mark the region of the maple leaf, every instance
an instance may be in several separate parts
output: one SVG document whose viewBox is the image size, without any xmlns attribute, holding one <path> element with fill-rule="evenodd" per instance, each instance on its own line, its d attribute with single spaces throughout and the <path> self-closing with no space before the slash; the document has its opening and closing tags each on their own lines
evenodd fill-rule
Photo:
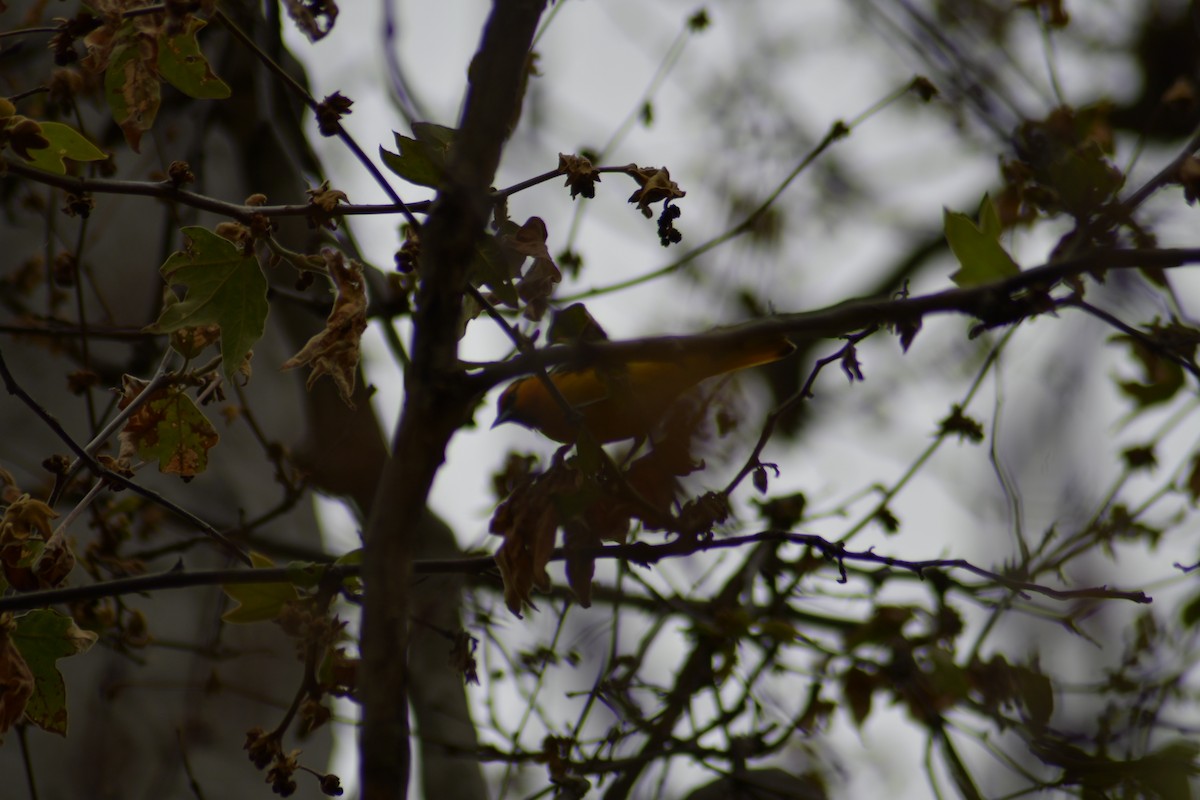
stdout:
<svg viewBox="0 0 1200 800">
<path fill-rule="evenodd" d="M 114 32 L 105 73 L 105 95 L 114 119 L 120 127 L 133 152 L 140 152 L 140 140 L 143 133 L 152 127 L 161 104 L 161 83 L 157 73 L 157 44 L 151 32 L 140 30 L 143 24 L 135 19 L 128 19 Z"/>
<path fill-rule="evenodd" d="M 54 122 L 40 122 L 39 133 L 46 143 L 43 147 L 30 149 L 25 155 L 35 167 L 60 175 L 66 174 L 65 157 L 77 161 L 95 161 L 107 159 L 109 157 L 89 141 L 84 136 L 65 124 Z"/>
<path fill-rule="evenodd" d="M 185 249 L 171 255 L 160 270 L 168 284 L 186 284 L 187 292 L 181 301 L 164 308 L 158 320 L 145 330 L 157 333 L 170 333 L 182 329 L 216 324 L 220 329 L 223 369 L 227 379 L 231 380 L 254 345 L 263 334 L 268 313 L 267 282 L 255 256 L 246 254 L 233 243 L 202 227 L 186 227 L 182 231 L 186 239 Z"/>
<path fill-rule="evenodd" d="M 980 206 L 979 223 L 974 222 L 968 215 L 944 209 L 944 231 L 948 244 L 960 264 L 960 269 L 950 277 L 959 287 L 971 287 L 1009 278 L 1020 273 L 1020 268 L 1004 249 L 999 240 L 1003 231 L 999 215 L 990 197 L 986 194 Z"/>
<path fill-rule="evenodd" d="M 385 165 L 400 177 L 412 183 L 437 189 L 444 176 L 447 158 L 457 132 L 453 129 L 427 122 L 417 122 L 411 125 L 415 139 L 393 132 L 397 148 L 396 154 L 380 146 L 380 155 Z"/>
<path fill-rule="evenodd" d="M 292 583 L 269 583 L 231 584 L 223 584 L 222 589 L 238 604 L 223 614 L 222 619 L 227 622 L 241 624 L 277 619 L 285 606 L 298 600 L 300 596 Z M 251 552 L 250 556 L 254 569 L 266 569 L 275 565 L 268 557 L 256 552 Z"/>
<path fill-rule="evenodd" d="M 123 455 L 130 450 L 136 451 L 139 457 L 148 461 L 158 460 L 160 472 L 191 478 L 207 468 L 207 452 L 220 440 L 216 430 L 190 397 L 180 387 L 166 386 L 156 390 L 137 407 L 119 436 Z M 122 402 L 126 407 L 133 398 L 126 395 Z"/>
<path fill-rule="evenodd" d="M 328 250 L 323 253 L 329 272 L 337 291 L 333 307 L 327 319 L 325 329 L 311 338 L 298 353 L 283 364 L 282 369 L 289 369 L 308 364 L 312 369 L 306 384 L 309 390 L 322 375 L 329 375 L 335 383 L 343 400 L 351 408 L 355 408 L 352 399 L 357 367 L 360 356 L 360 338 L 367 326 L 366 316 L 367 302 L 362 266 L 353 260 L 347 264 L 342 254 Z"/>
<path fill-rule="evenodd" d="M 198 99 L 225 99 L 231 95 L 231 88 L 215 74 L 200 49 L 196 34 L 208 24 L 203 20 L 188 16 L 184 29 L 171 36 L 164 30 L 158 39 L 157 66 L 161 77 L 189 96 Z"/>
<path fill-rule="evenodd" d="M 65 736 L 67 732 L 67 707 L 66 688 L 63 678 L 56 665 L 58 659 L 86 652 L 98 638 L 97 634 L 80 629 L 71 617 L 52 610 L 36 610 L 16 618 L 11 640 L 22 657 L 33 680 L 33 687 L 24 709 L 26 718 L 45 730 Z"/>
</svg>

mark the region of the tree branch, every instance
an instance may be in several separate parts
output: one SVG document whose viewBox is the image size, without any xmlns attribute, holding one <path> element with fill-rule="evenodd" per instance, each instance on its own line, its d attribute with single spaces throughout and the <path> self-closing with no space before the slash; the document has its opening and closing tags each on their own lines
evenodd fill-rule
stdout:
<svg viewBox="0 0 1200 800">
<path fill-rule="evenodd" d="M 361 639 L 363 661 L 359 684 L 363 706 L 363 723 L 360 735 L 360 776 L 364 800 L 391 800 L 405 797 L 410 775 L 408 643 L 414 551 L 428 492 L 451 437 L 464 420 L 473 397 L 461 377 L 456 355 L 462 298 L 467 284 L 467 269 L 490 214 L 490 188 L 504 144 L 519 110 L 529 66 L 528 53 L 545 0 L 496 0 L 469 73 L 469 86 L 460 130 L 448 159 L 447 173 L 423 231 L 421 281 L 417 296 L 411 364 L 405 375 L 405 402 L 365 533 L 364 579 L 366 590 Z"/>
<path fill-rule="evenodd" d="M 77 442 L 70 435 L 58 420 L 19 385 L 10 371 L 0 350 L 0 377 L 9 393 L 17 397 L 39 417 L 68 447 L 93 474 L 108 481 L 112 484 L 126 488 L 162 507 L 199 529 L 237 559 L 249 567 L 252 563 L 245 552 L 209 523 L 154 491 L 140 485 L 125 476 L 104 467 Z"/>
<path fill-rule="evenodd" d="M 1103 250 L 1033 267 L 1003 281 L 966 288 L 956 288 L 917 297 L 854 299 L 814 311 L 775 315 L 741 325 L 683 336 L 650 337 L 630 340 L 552 346 L 488 366 L 472 373 L 470 380 L 478 391 L 483 392 L 511 378 L 566 364 L 578 366 L 618 364 L 636 360 L 673 359 L 685 352 L 724 348 L 770 335 L 794 338 L 835 338 L 880 325 L 917 326 L 927 315 L 953 313 L 975 316 L 994 328 L 1040 313 L 1041 309 L 1019 294 L 1029 289 L 1048 288 L 1069 277 L 1114 269 L 1171 268 L 1200 263 L 1200 248 L 1138 250 Z"/>
</svg>

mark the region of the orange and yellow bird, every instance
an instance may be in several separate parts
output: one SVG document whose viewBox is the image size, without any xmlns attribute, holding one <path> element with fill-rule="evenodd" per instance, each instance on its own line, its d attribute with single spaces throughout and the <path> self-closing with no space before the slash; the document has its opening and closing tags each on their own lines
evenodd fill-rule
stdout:
<svg viewBox="0 0 1200 800">
<path fill-rule="evenodd" d="M 782 359 L 794 351 L 794 346 L 781 336 L 768 336 L 735 344 L 712 346 L 666 358 L 631 361 L 621 365 L 552 371 L 548 376 L 563 397 L 578 414 L 578 425 L 573 422 L 539 376 L 525 376 L 508 385 L 499 398 L 496 424 L 515 422 L 562 443 L 574 443 L 580 428 L 585 428 L 601 444 L 648 436 L 677 399 L 704 379 Z"/>
</svg>

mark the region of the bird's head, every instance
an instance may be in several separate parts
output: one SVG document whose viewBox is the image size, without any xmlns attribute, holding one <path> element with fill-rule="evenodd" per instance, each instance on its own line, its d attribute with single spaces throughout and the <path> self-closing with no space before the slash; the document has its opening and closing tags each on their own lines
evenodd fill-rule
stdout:
<svg viewBox="0 0 1200 800">
<path fill-rule="evenodd" d="M 527 409 L 523 409 L 520 402 L 521 388 L 528 379 L 526 378 L 512 383 L 506 387 L 500 396 L 497 403 L 497 415 L 493 424 L 492 429 L 503 423 L 512 422 L 529 428 L 533 428 L 532 420 L 526 414 Z"/>
</svg>

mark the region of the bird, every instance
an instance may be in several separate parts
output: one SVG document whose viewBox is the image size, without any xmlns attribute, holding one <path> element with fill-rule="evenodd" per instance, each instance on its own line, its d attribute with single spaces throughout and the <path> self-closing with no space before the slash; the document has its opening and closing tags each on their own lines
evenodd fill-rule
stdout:
<svg viewBox="0 0 1200 800">
<path fill-rule="evenodd" d="M 548 373 L 549 379 L 578 416 L 573 421 L 539 375 L 521 377 L 507 386 L 499 397 L 497 417 L 492 427 L 507 422 L 517 423 L 564 444 L 573 444 L 583 428 L 600 444 L 649 437 L 657 423 L 680 396 L 707 378 L 780 360 L 794 351 L 794 345 L 781 335 L 765 335 L 736 341 L 732 344 L 705 345 L 667 357 L 632 360 L 618 365 L 560 369 Z"/>
</svg>

